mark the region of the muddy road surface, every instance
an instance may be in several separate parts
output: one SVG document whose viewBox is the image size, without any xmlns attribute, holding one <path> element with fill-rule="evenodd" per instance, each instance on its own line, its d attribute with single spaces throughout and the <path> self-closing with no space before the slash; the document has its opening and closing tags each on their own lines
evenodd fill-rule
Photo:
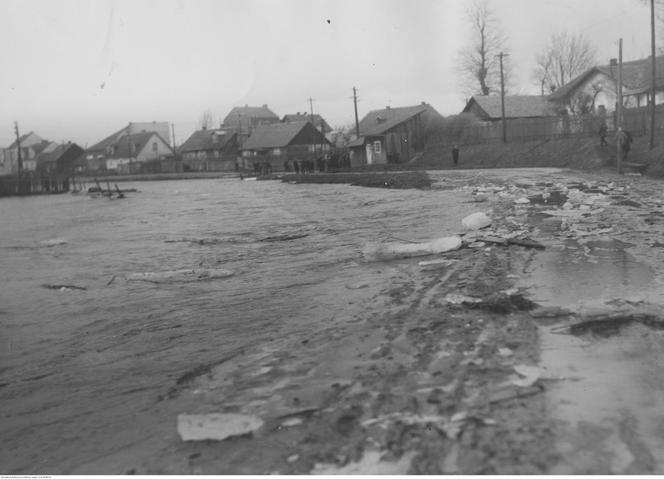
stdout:
<svg viewBox="0 0 664 479">
<path fill-rule="evenodd" d="M 15 474 L 270 474 L 441 474 L 595 474 L 664 472 L 664 420 L 660 366 L 664 347 L 662 278 L 664 205 L 661 183 L 633 176 L 595 176 L 553 169 L 434 172 L 431 190 L 381 190 L 339 185 L 296 185 L 223 179 L 135 184 L 139 192 L 123 200 L 90 199 L 73 195 L 0 201 L 2 266 L 0 318 L 1 472 Z M 364 254 L 368 243 L 394 242 L 406 244 L 462 233 L 461 249 L 433 256 L 378 261 Z M 486 212 L 492 225 L 479 231 L 465 231 L 460 220 L 474 212 Z"/>
</svg>

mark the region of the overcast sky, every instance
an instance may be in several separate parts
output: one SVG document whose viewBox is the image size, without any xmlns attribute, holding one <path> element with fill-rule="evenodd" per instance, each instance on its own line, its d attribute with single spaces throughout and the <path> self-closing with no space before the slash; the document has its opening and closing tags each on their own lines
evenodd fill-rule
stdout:
<svg viewBox="0 0 664 479">
<path fill-rule="evenodd" d="M 470 39 L 465 14 L 469 0 L 0 0 L 0 61 L 0 146 L 7 146 L 13 139 L 13 121 L 18 121 L 22 132 L 34 131 L 48 140 L 72 140 L 83 146 L 90 145 L 132 121 L 166 121 L 174 123 L 179 144 L 194 131 L 203 112 L 210 108 L 219 123 L 233 106 L 267 104 L 278 115 L 309 110 L 308 97 L 314 98 L 314 112 L 322 114 L 332 126 L 353 123 L 352 86 L 359 88 L 359 117 L 374 108 L 414 105 L 426 100 L 445 116 L 462 110 L 465 98 L 459 82 L 457 53 Z M 490 0 L 489 4 L 507 35 L 519 93 L 539 93 L 531 78 L 535 57 L 551 34 L 566 30 L 583 33 L 597 48 L 600 62 L 616 57 L 618 38 L 623 37 L 625 61 L 649 56 L 649 9 L 641 0 Z"/>
</svg>

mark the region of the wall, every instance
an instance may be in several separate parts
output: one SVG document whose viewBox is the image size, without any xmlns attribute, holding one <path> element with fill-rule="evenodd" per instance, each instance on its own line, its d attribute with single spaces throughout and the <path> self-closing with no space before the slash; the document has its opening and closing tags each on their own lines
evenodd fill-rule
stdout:
<svg viewBox="0 0 664 479">
<path fill-rule="evenodd" d="M 168 156 L 172 156 L 173 152 L 171 148 L 157 135 L 153 135 L 140 152 L 136 156 L 136 161 L 144 162 L 150 160 L 159 159 L 157 158 Z M 156 153 L 153 149 L 153 144 L 155 141 L 157 144 L 157 150 Z"/>
</svg>

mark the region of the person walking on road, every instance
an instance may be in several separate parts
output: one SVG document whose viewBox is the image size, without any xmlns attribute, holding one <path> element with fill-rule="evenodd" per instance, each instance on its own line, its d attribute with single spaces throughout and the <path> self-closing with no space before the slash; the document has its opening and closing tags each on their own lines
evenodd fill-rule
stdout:
<svg viewBox="0 0 664 479">
<path fill-rule="evenodd" d="M 606 140 L 607 130 L 608 129 L 606 123 L 602 123 L 599 128 L 600 144 L 600 146 L 607 146 L 608 144 Z"/>
</svg>

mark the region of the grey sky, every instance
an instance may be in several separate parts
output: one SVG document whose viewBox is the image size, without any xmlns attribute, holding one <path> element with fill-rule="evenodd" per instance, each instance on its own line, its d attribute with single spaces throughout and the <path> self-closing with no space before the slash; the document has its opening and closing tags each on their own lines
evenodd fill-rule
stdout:
<svg viewBox="0 0 664 479">
<path fill-rule="evenodd" d="M 359 116 L 371 109 L 429 102 L 444 115 L 458 113 L 465 103 L 457 71 L 458 51 L 468 40 L 464 12 L 470 2 L 466 0 L 1 0 L 0 55 L 4 67 L 0 76 L 0 147 L 12 142 L 13 122 L 17 119 L 23 132 L 32 130 L 52 141 L 71 140 L 88 146 L 132 121 L 167 121 L 175 123 L 177 141 L 182 142 L 196 127 L 203 110 L 211 109 L 219 122 L 233 106 L 267 104 L 278 115 L 310 110 L 306 98 L 314 97 L 314 112 L 322 114 L 332 126 L 353 122 L 352 87 L 360 89 Z M 490 0 L 490 4 L 508 37 L 519 93 L 538 93 L 531 79 L 535 56 L 551 34 L 564 30 L 583 33 L 597 48 L 601 62 L 617 56 L 617 38 L 624 38 L 624 60 L 649 56 L 649 12 L 647 4 L 637 0 Z"/>
</svg>

